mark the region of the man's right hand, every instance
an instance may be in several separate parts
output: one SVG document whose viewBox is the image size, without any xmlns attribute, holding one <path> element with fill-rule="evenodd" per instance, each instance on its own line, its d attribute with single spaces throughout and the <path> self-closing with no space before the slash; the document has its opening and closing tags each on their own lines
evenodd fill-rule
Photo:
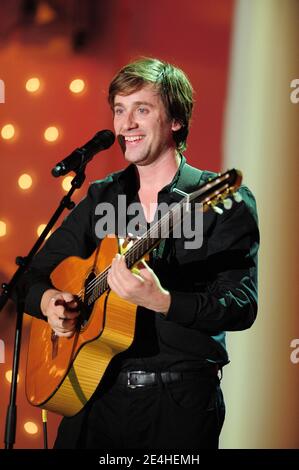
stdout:
<svg viewBox="0 0 299 470">
<path fill-rule="evenodd" d="M 70 293 L 66 292 L 62 292 L 54 289 L 49 289 L 44 292 L 41 301 L 41 308 L 42 312 L 47 318 L 50 326 L 57 336 L 66 337 L 71 337 L 74 333 L 76 328 L 77 318 L 80 313 L 77 309 L 79 308 L 78 303 L 74 296 Z"/>
</svg>

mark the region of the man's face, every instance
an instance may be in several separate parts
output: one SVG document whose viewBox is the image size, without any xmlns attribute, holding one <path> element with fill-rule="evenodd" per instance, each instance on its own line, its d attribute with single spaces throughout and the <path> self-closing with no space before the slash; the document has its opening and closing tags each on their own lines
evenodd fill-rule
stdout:
<svg viewBox="0 0 299 470">
<path fill-rule="evenodd" d="M 164 105 L 160 96 L 155 89 L 153 85 L 148 85 L 128 95 L 116 95 L 114 101 L 114 128 L 126 160 L 137 165 L 147 165 L 160 158 L 174 150 L 175 144 L 171 132 L 179 129 L 181 125 L 168 118 Z"/>
</svg>

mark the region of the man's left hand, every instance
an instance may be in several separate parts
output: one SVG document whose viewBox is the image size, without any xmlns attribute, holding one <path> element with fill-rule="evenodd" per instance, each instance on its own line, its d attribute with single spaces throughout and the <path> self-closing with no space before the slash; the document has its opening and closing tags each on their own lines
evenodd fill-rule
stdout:
<svg viewBox="0 0 299 470">
<path fill-rule="evenodd" d="M 127 268 L 124 256 L 119 254 L 117 254 L 113 260 L 108 275 L 108 283 L 110 288 L 120 297 L 139 306 L 145 307 L 156 312 L 162 313 L 166 315 L 169 309 L 171 300 L 169 292 L 162 287 L 158 278 L 152 269 L 148 266 L 146 262 L 142 260 L 138 266 L 138 274 L 133 273 Z"/>
</svg>

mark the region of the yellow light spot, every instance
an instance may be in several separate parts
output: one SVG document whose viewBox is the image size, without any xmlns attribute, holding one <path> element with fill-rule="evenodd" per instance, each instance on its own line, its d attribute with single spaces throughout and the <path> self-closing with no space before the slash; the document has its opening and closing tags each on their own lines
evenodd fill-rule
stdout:
<svg viewBox="0 0 299 470">
<path fill-rule="evenodd" d="M 10 384 L 12 380 L 12 370 L 8 370 L 7 372 L 6 370 L 5 377 L 6 379 Z M 19 373 L 17 376 L 17 382 L 19 382 Z"/>
<path fill-rule="evenodd" d="M 29 189 L 32 185 L 32 178 L 30 175 L 26 174 L 22 174 L 19 178 L 18 181 L 19 187 L 24 190 Z"/>
<path fill-rule="evenodd" d="M 35 22 L 39 25 L 49 24 L 52 21 L 56 18 L 57 14 L 53 8 L 49 5 L 43 2 L 38 2 L 36 15 L 35 16 Z"/>
<path fill-rule="evenodd" d="M 24 427 L 25 431 L 29 434 L 37 434 L 38 430 L 38 427 L 34 422 L 28 421 L 24 424 Z"/>
<path fill-rule="evenodd" d="M 47 141 L 52 142 L 56 140 L 57 140 L 58 136 L 59 136 L 59 132 L 57 127 L 53 126 L 51 126 L 46 129 L 44 133 L 44 137 Z"/>
<path fill-rule="evenodd" d="M 81 79 L 75 79 L 70 83 L 69 87 L 70 91 L 74 93 L 80 93 L 84 90 L 85 86 L 85 82 Z"/>
<path fill-rule="evenodd" d="M 73 176 L 66 176 L 62 181 L 61 186 L 62 184 L 62 187 L 66 192 L 70 190 L 71 188 L 71 181 L 73 180 Z"/>
<path fill-rule="evenodd" d="M 40 224 L 37 229 L 37 233 L 39 237 L 40 236 L 46 226 L 46 224 Z M 50 231 L 46 238 L 47 239 L 48 239 L 52 232 Z"/>
<path fill-rule="evenodd" d="M 15 134 L 15 129 L 13 125 L 11 124 L 7 124 L 3 126 L 1 130 L 1 134 L 2 138 L 8 140 L 13 138 Z"/>
<path fill-rule="evenodd" d="M 27 91 L 33 93 L 39 90 L 40 86 L 40 81 L 38 78 L 34 77 L 29 79 L 28 79 L 25 86 Z"/>
<path fill-rule="evenodd" d="M 5 222 L 0 220 L 0 237 L 2 237 L 6 235 L 7 231 L 7 226 Z"/>
</svg>

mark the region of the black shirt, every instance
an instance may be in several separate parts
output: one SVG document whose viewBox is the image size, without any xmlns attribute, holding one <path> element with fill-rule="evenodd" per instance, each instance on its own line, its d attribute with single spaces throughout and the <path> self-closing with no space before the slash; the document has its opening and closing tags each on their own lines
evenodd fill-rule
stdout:
<svg viewBox="0 0 299 470">
<path fill-rule="evenodd" d="M 224 365 L 229 361 L 225 345 L 225 331 L 242 330 L 250 327 L 255 319 L 257 311 L 257 254 L 259 239 L 255 201 L 253 194 L 243 185 L 239 190 L 243 200 L 238 203 L 234 201 L 232 208 L 220 215 L 211 210 L 203 214 L 203 243 L 199 249 L 185 249 L 185 237 L 167 239 L 151 254 L 151 264 L 163 287 L 171 292 L 171 304 L 167 316 L 138 306 L 134 341 L 131 346 L 113 360 L 116 367 L 128 370 L 195 370 L 209 363 Z M 26 292 L 26 312 L 44 319 L 40 309 L 40 299 L 45 290 L 52 287 L 50 272 L 67 256 L 89 257 L 100 242 L 95 229 L 99 216 L 95 216 L 95 207 L 101 202 L 111 202 L 117 211 L 117 195 L 126 195 L 128 203 L 138 200 L 138 182 L 134 165 L 129 165 L 125 170 L 111 174 L 104 179 L 91 184 L 86 197 L 81 201 L 49 239 L 35 258 L 29 271 L 24 278 Z M 175 187 L 189 193 L 216 174 L 191 168 L 182 157 L 180 166 L 172 182 L 158 193 L 158 202 L 172 203 L 181 199 L 172 191 Z"/>
</svg>

